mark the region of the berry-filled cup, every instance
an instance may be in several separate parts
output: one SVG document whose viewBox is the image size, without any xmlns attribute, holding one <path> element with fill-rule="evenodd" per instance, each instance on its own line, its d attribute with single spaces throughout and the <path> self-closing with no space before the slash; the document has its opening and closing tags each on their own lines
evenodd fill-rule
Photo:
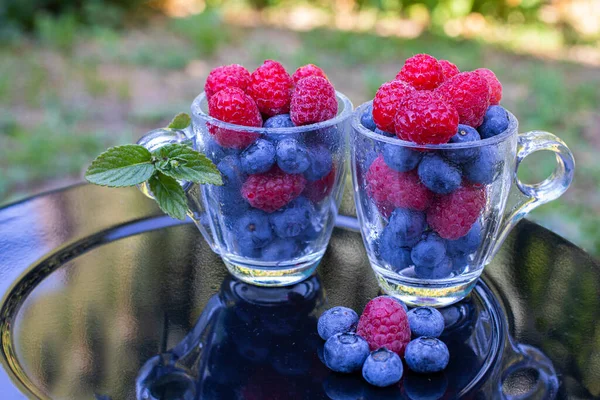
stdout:
<svg viewBox="0 0 600 400">
<path fill-rule="evenodd" d="M 407 61 L 395 80 L 383 84 L 372 102 L 365 103 L 356 110 L 352 122 L 351 155 L 355 200 L 363 238 L 371 265 L 382 289 L 387 293 L 415 306 L 445 306 L 461 300 L 472 290 L 485 265 L 489 263 L 513 226 L 532 209 L 562 195 L 571 183 L 574 171 L 574 158 L 564 142 L 548 132 L 534 131 L 519 135 L 517 119 L 500 105 L 501 87 L 495 76 L 486 81 L 493 73 L 487 70 L 459 73 L 458 68 L 446 69 L 449 63 L 426 55 L 417 55 Z M 550 177 L 538 184 L 525 184 L 516 177 L 519 164 L 527 155 L 540 150 L 552 151 L 556 154 L 557 167 Z"/>
<path fill-rule="evenodd" d="M 194 148 L 207 156 L 222 173 L 223 186 L 201 185 L 183 183 L 187 197 L 188 213 L 214 251 L 221 256 L 230 273 L 246 283 L 262 286 L 282 286 L 295 284 L 311 276 L 325 253 L 334 225 L 342 195 L 346 168 L 345 160 L 353 106 L 347 97 L 336 91 L 319 68 L 312 65 L 299 68 L 292 77 L 275 61 L 268 60 L 251 74 L 238 65 L 219 67 L 210 74 L 203 92 L 192 102 L 192 129 L 185 132 L 178 141 L 189 141 Z"/>
</svg>

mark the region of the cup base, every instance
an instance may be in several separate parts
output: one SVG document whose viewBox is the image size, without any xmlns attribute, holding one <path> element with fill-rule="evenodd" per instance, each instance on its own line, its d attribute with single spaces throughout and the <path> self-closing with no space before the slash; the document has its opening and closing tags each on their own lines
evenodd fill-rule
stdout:
<svg viewBox="0 0 600 400">
<path fill-rule="evenodd" d="M 314 274 L 316 269 L 322 258 L 322 254 L 318 254 L 317 256 L 278 263 L 253 263 L 248 260 L 243 261 L 224 256 L 223 260 L 229 272 L 239 280 L 252 285 L 267 287 L 279 287 L 293 285 L 307 279 Z"/>
<path fill-rule="evenodd" d="M 455 303 L 463 299 L 469 294 L 476 284 L 478 279 L 481 274 L 481 270 L 447 279 L 443 279 L 417 282 L 413 279 L 404 279 L 400 276 L 391 276 L 388 270 L 380 271 L 380 267 L 373 266 L 374 271 L 380 287 L 386 294 L 399 299 L 408 305 L 416 307 L 422 306 L 437 307 L 444 307 Z"/>
</svg>

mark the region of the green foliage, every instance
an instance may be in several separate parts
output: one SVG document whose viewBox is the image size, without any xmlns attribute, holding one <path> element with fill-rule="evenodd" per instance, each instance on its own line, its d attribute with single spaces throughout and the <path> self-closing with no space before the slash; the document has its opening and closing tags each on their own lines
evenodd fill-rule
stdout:
<svg viewBox="0 0 600 400">
<path fill-rule="evenodd" d="M 98 156 L 87 169 L 85 176 L 88 182 L 103 186 L 117 187 L 132 186 L 147 181 L 154 174 L 155 170 L 151 153 L 145 147 L 138 145 L 124 145 L 110 148 Z"/>
<path fill-rule="evenodd" d="M 71 51 L 77 38 L 77 32 L 79 24 L 74 14 L 70 13 L 61 14 L 60 16 L 54 17 L 45 13 L 37 13 L 35 21 L 35 27 L 36 35 L 43 45 L 65 51 Z"/>
<path fill-rule="evenodd" d="M 191 123 L 191 119 L 188 113 L 178 113 L 172 120 L 167 127 L 169 129 L 184 129 L 188 127 Z"/>
<path fill-rule="evenodd" d="M 166 145 L 153 153 L 157 160 L 155 164 L 156 168 L 164 174 L 179 180 L 191 181 L 200 184 L 206 184 L 221 185 L 223 184 L 221 176 L 218 170 L 211 160 L 202 154 L 189 147 L 178 144 Z"/>
<path fill-rule="evenodd" d="M 170 20 L 168 26 L 172 31 L 188 40 L 194 47 L 198 56 L 208 56 L 214 54 L 220 46 L 230 40 L 230 35 L 228 30 L 224 29 L 224 25 L 220 15 L 215 11 L 207 11 L 202 13 L 184 18 L 177 18 Z"/>
<path fill-rule="evenodd" d="M 161 173 L 157 173 L 149 180 L 150 189 L 161 210 L 173 217 L 182 220 L 186 219 L 187 205 L 184 191 L 176 179 L 173 178 Z"/>
</svg>

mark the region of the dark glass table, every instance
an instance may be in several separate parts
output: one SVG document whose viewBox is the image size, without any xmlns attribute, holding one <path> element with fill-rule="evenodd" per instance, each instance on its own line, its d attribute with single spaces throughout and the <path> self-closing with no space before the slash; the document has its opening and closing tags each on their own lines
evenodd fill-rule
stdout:
<svg viewBox="0 0 600 400">
<path fill-rule="evenodd" d="M 449 399 L 457 397 L 479 399 L 584 399 L 600 397 L 600 265 L 576 246 L 532 222 L 524 221 L 516 227 L 470 297 L 442 311 L 448 325 L 443 338 L 451 350 L 451 361 L 445 373 L 426 377 L 407 373 L 399 386 L 377 391 L 357 377 L 330 373 L 319 360 L 322 343 L 315 331 L 317 316 L 326 308 L 342 304 L 360 311 L 367 301 L 379 293 L 358 233 L 347 226 L 336 229 L 317 276 L 289 288 L 271 289 L 251 287 L 230 277 L 218 256 L 212 253 L 193 225 L 169 219 L 135 189 L 110 189 L 81 185 L 39 196 L 0 209 L 0 288 L 2 292 L 0 400 L 27 398 L 76 399 L 356 399 Z M 348 216 L 355 212 L 348 192 L 341 211 Z"/>
</svg>

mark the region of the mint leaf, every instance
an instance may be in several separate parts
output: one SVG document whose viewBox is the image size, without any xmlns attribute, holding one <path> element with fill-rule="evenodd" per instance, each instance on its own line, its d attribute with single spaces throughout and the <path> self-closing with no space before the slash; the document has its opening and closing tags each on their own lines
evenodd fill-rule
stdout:
<svg viewBox="0 0 600 400">
<path fill-rule="evenodd" d="M 222 179 L 219 171 L 212 161 L 202 154 L 185 145 L 179 144 L 168 144 L 153 152 L 153 156 L 157 159 L 155 166 L 162 173 L 176 179 L 194 182 L 200 184 L 204 184 L 223 185 Z"/>
<path fill-rule="evenodd" d="M 183 189 L 175 179 L 159 172 L 150 178 L 149 182 L 150 188 L 155 199 L 161 209 L 170 216 L 177 219 L 184 220 L 186 216 L 187 209 L 187 205 L 185 193 Z"/>
<path fill-rule="evenodd" d="M 88 168 L 85 174 L 85 178 L 90 182 L 98 185 L 114 187 L 132 186 L 143 182 L 149 179 L 155 171 L 153 163 L 152 154 L 144 147 L 139 145 L 124 145 L 111 148 L 99 155 Z"/>
<path fill-rule="evenodd" d="M 173 129 L 184 129 L 190 125 L 191 121 L 191 120 L 190 116 L 186 113 L 178 113 L 169 124 L 166 128 Z"/>
</svg>

